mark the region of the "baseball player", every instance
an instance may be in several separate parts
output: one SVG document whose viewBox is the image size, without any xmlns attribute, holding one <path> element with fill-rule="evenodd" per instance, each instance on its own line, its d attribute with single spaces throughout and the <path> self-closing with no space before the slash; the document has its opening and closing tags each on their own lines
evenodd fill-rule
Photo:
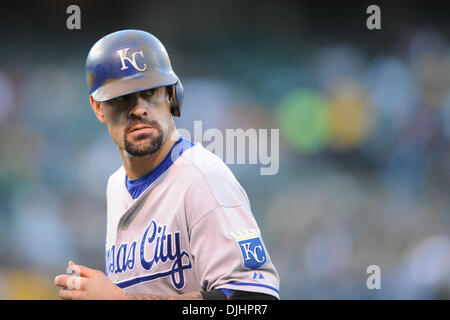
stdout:
<svg viewBox="0 0 450 320">
<path fill-rule="evenodd" d="M 106 125 L 121 157 L 122 166 L 108 178 L 107 193 L 106 273 L 70 262 L 69 267 L 75 275 L 63 274 L 55 277 L 55 284 L 60 287 L 60 298 L 68 299 L 279 299 L 279 276 L 270 258 L 251 210 L 247 195 L 232 173 L 219 157 L 178 134 L 172 116 L 180 116 L 183 97 L 183 86 L 173 70 L 167 52 L 159 40 L 147 32 L 136 30 L 123 30 L 105 36 L 92 47 L 87 58 L 86 73 L 91 105 L 98 120 Z"/>
</svg>

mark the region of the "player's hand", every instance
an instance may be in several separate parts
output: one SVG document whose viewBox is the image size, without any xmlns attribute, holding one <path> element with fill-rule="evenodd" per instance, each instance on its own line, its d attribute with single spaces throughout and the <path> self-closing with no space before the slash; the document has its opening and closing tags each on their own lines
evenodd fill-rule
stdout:
<svg viewBox="0 0 450 320">
<path fill-rule="evenodd" d="M 108 279 L 104 273 L 98 270 L 91 269 L 82 265 L 78 265 L 70 261 L 68 265 L 74 274 L 66 274 L 58 275 L 54 281 L 56 286 L 60 287 L 59 295 L 62 299 L 69 300 L 106 300 L 110 299 L 114 300 L 127 299 L 124 290 L 115 285 Z"/>
</svg>

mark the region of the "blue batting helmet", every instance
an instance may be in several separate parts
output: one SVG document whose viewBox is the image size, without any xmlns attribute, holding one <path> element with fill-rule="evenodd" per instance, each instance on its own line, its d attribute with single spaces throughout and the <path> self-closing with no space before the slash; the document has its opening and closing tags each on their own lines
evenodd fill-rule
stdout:
<svg viewBox="0 0 450 320">
<path fill-rule="evenodd" d="M 103 102 L 120 96 L 144 90 L 160 87 L 167 86 L 172 88 L 172 96 L 171 111 L 174 116 L 179 116 L 183 98 L 183 87 L 180 80 L 174 72 L 167 52 L 162 43 L 154 36 L 147 32 L 139 30 L 122 30 L 107 35 L 96 42 L 89 52 L 86 62 L 86 75 L 89 92 L 95 101 Z"/>
</svg>

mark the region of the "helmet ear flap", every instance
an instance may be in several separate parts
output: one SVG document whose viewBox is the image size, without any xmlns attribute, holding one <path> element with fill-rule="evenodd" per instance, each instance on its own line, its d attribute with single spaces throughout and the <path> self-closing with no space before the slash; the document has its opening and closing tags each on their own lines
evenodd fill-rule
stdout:
<svg viewBox="0 0 450 320">
<path fill-rule="evenodd" d="M 180 114 L 181 108 L 184 95 L 184 90 L 180 80 L 178 79 L 177 83 L 171 86 L 172 96 L 170 107 L 171 107 L 171 112 L 173 116 L 178 116 L 179 118 Z"/>
</svg>

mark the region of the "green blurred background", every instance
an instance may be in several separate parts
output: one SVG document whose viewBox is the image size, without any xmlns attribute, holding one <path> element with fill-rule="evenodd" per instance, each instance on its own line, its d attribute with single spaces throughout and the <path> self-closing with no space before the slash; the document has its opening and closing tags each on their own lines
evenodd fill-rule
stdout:
<svg viewBox="0 0 450 320">
<path fill-rule="evenodd" d="M 85 58 L 94 41 L 111 32 L 128 28 L 144 29 L 156 35 L 166 46 L 175 70 L 185 86 L 185 100 L 181 118 L 175 120 L 178 127 L 192 130 L 194 120 L 203 120 L 203 130 L 233 128 L 280 129 L 280 170 L 275 176 L 260 176 L 258 165 L 229 165 L 247 192 L 271 257 L 281 276 L 281 299 L 450 299 L 450 27 L 449 6 L 442 1 L 213 1 L 87 1 L 53 1 L 1 4 L 0 87 L 0 299 L 58 299 L 52 278 L 66 270 L 68 259 L 103 271 L 106 222 L 106 184 L 108 176 L 120 166 L 120 159 L 105 127 L 98 122 L 90 108 L 84 73 Z M 71 3 L 81 7 L 81 30 L 68 30 L 66 9 Z M 366 9 L 372 3 L 381 7 L 381 30 L 368 30 Z M 381 269 L 381 290 L 368 290 L 366 267 L 377 264 Z"/>
</svg>

